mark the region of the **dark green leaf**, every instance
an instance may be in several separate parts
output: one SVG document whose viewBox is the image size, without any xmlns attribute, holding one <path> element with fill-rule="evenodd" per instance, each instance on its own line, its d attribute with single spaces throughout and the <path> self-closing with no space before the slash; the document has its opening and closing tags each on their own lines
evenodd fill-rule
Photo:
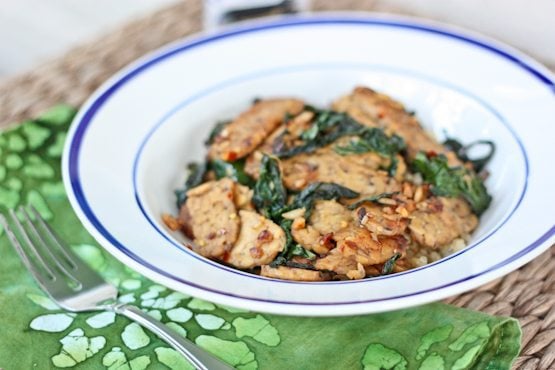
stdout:
<svg viewBox="0 0 555 370">
<path fill-rule="evenodd" d="M 233 162 L 228 162 L 216 159 L 211 161 L 209 165 L 210 169 L 214 171 L 217 179 L 228 177 L 241 184 L 253 188 L 255 180 L 249 176 L 244 170 L 245 160 L 243 159 Z"/>
<path fill-rule="evenodd" d="M 294 115 L 289 112 L 285 112 L 282 122 L 285 123 L 286 123 L 292 119 L 293 117 L 294 119 Z"/>
<path fill-rule="evenodd" d="M 313 265 L 309 264 L 296 262 L 288 260 L 284 257 L 279 255 L 276 259 L 269 264 L 271 267 L 276 268 L 281 265 L 289 267 L 296 268 L 311 270 L 316 270 L 316 269 Z"/>
<path fill-rule="evenodd" d="M 254 187 L 253 202 L 258 211 L 266 217 L 271 219 L 279 224 L 284 231 L 286 236 L 286 240 L 284 249 L 270 265 L 274 267 L 287 264 L 293 256 L 299 256 L 310 259 L 316 258 L 314 254 L 295 242 L 291 234 L 291 230 L 292 220 L 282 219 L 281 214 L 290 208 L 286 205 L 287 199 L 287 193 L 282 181 L 278 160 L 265 154 L 261 162 L 259 178 Z"/>
<path fill-rule="evenodd" d="M 278 160 L 265 154 L 261 161 L 259 177 L 254 186 L 253 203 L 259 212 L 268 218 L 275 220 L 282 213 L 287 201 L 287 193 L 283 184 Z"/>
<path fill-rule="evenodd" d="M 287 262 L 287 261 L 286 257 L 281 254 L 280 254 L 268 265 L 271 267 L 275 268 L 281 265 L 285 265 Z"/>
<path fill-rule="evenodd" d="M 313 140 L 316 138 L 319 132 L 319 128 L 316 124 L 314 125 L 313 125 L 308 129 L 301 134 L 301 138 L 306 141 Z"/>
<path fill-rule="evenodd" d="M 491 202 L 492 198 L 487 192 L 487 190 L 485 186 L 480 178 L 474 174 L 467 173 L 467 174 L 463 176 L 460 184 L 462 195 L 469 203 L 474 212 L 478 215 L 481 215 L 489 206 Z"/>
<path fill-rule="evenodd" d="M 220 133 L 231 121 L 220 121 L 216 123 L 216 124 L 213 128 L 209 134 L 209 136 L 205 141 L 205 145 L 211 145 L 214 141 L 215 139 Z"/>
<path fill-rule="evenodd" d="M 340 185 L 334 183 L 317 182 L 312 183 L 296 195 L 292 203 L 288 208 L 289 209 L 305 208 L 305 219 L 309 219 L 316 200 L 327 200 L 345 198 L 351 199 L 359 196 L 359 193 Z"/>
<path fill-rule="evenodd" d="M 194 162 L 187 165 L 188 174 L 183 188 L 175 190 L 174 192 L 176 196 L 176 203 L 178 208 L 181 208 L 182 204 L 186 201 L 187 197 L 186 193 L 191 189 L 201 184 L 203 180 L 206 170 L 206 162 L 198 163 Z"/>
<path fill-rule="evenodd" d="M 440 196 L 454 197 L 461 196 L 468 201 L 472 209 L 477 215 L 481 215 L 488 207 L 492 199 L 480 178 L 474 172 L 463 167 L 459 167 L 449 168 L 445 155 L 437 155 L 430 158 L 421 152 L 416 155 L 412 164 L 415 170 L 422 174 L 424 181 L 433 185 L 431 190 L 433 194 Z"/>
<path fill-rule="evenodd" d="M 299 244 L 294 244 L 290 250 L 290 254 L 293 256 L 298 256 L 303 257 L 309 259 L 313 259 L 317 256 L 314 253 L 306 249 Z"/>
<path fill-rule="evenodd" d="M 394 176 L 397 170 L 398 160 L 395 155 L 406 148 L 404 140 L 400 137 L 396 135 L 389 137 L 385 134 L 383 130 L 376 128 L 364 128 L 357 138 L 352 139 L 351 142 L 343 146 L 335 146 L 334 151 L 341 155 L 360 154 L 368 152 L 376 152 L 383 156 L 390 158 L 391 163 L 388 169 L 388 173 L 390 176 Z"/>
<path fill-rule="evenodd" d="M 454 152 L 461 161 L 466 162 L 470 162 L 473 166 L 474 170 L 478 173 L 482 171 L 493 156 L 495 152 L 496 148 L 495 143 L 489 140 L 478 140 L 474 142 L 464 145 L 457 140 L 453 138 L 447 138 L 443 144 L 449 149 Z M 477 158 L 470 158 L 469 153 L 470 149 L 474 147 L 481 146 L 487 146 L 488 148 L 487 154 Z"/>
<path fill-rule="evenodd" d="M 294 256 L 298 256 L 303 257 L 309 259 L 313 259 L 317 256 L 315 254 L 296 243 L 295 243 L 291 234 L 291 226 L 293 221 L 284 219 L 280 223 L 280 227 L 284 230 L 286 237 L 286 241 L 285 246 L 283 251 L 279 253 L 277 257 L 270 264 L 270 266 L 275 267 L 282 265 L 288 265 L 291 263 L 290 259 Z"/>
<path fill-rule="evenodd" d="M 468 159 L 464 159 L 459 156 L 459 151 L 461 151 L 464 147 L 464 145 L 456 139 L 448 137 L 443 143 L 444 146 L 451 151 L 453 151 L 461 160 L 465 161 Z"/>
<path fill-rule="evenodd" d="M 296 262 L 292 261 L 286 261 L 284 264 L 285 266 L 293 268 L 297 268 L 311 270 L 316 270 L 316 269 L 313 265 L 309 264 Z"/>
<path fill-rule="evenodd" d="M 399 193 L 400 192 L 385 192 L 387 193 L 382 193 L 374 196 L 366 197 L 356 202 L 351 204 L 347 207 L 349 210 L 353 210 L 357 208 L 361 205 L 367 202 L 370 202 L 377 203 L 380 199 L 385 198 L 389 198 Z"/>
<path fill-rule="evenodd" d="M 369 152 L 376 152 L 387 157 L 391 157 L 407 147 L 406 146 L 404 140 L 400 137 L 396 135 L 389 137 L 385 134 L 383 130 L 378 128 L 365 128 L 360 134 L 359 136 L 346 145 L 342 146 L 337 146 L 334 148 L 337 153 L 342 155 L 355 154 L 359 154 Z"/>
<path fill-rule="evenodd" d="M 341 137 L 351 135 L 357 135 L 364 130 L 363 126 L 344 113 L 336 112 L 328 110 L 318 110 L 312 107 L 309 109 L 306 106 L 305 109 L 310 110 L 316 114 L 313 122 L 311 126 L 301 134 L 299 138 L 304 142 L 298 146 L 290 147 L 286 147 L 283 142 L 283 138 L 277 138 L 273 150 L 275 155 L 281 158 L 287 158 L 302 153 L 309 153 L 313 152 L 317 149 L 330 144 Z"/>
<path fill-rule="evenodd" d="M 452 169 L 448 167 L 447 158 L 443 155 L 439 155 L 429 158 L 422 152 L 418 152 L 413 161 L 413 166 L 415 167 L 416 171 L 421 173 L 425 182 L 433 184 L 434 186 L 433 192 L 437 195 L 455 197 L 460 194 L 459 184 L 459 180 L 458 176 L 452 176 L 459 170 Z"/>
<path fill-rule="evenodd" d="M 288 254 L 283 252 L 287 252 L 294 243 L 294 241 L 291 232 L 292 220 L 288 220 L 284 219 L 280 222 L 280 227 L 284 230 L 286 238 L 285 248 L 282 252 L 282 254 Z"/>
<path fill-rule="evenodd" d="M 315 113 L 316 113 L 321 110 L 317 108 L 312 105 L 309 104 L 305 104 L 303 110 L 305 111 L 309 111 Z"/>
<path fill-rule="evenodd" d="M 495 143 L 491 141 L 487 140 L 481 140 L 468 144 L 463 148 L 463 152 L 473 166 L 475 171 L 478 173 L 480 173 L 490 161 L 494 154 L 496 149 Z M 471 158 L 467 155 L 471 148 L 478 145 L 485 145 L 489 147 L 488 153 L 483 156 L 479 158 Z"/>
<path fill-rule="evenodd" d="M 399 253 L 395 253 L 392 257 L 385 262 L 382 269 L 382 275 L 386 275 L 391 273 L 392 272 L 396 262 L 401 256 L 401 254 Z"/>
<path fill-rule="evenodd" d="M 391 163 L 388 169 L 388 175 L 392 177 L 394 177 L 397 171 L 399 161 L 397 157 L 393 155 L 390 157 Z"/>
</svg>

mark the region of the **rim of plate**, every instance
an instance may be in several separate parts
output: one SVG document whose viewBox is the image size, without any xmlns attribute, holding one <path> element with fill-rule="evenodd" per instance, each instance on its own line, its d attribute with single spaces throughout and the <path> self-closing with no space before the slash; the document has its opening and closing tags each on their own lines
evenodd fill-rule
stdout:
<svg viewBox="0 0 555 370">
<path fill-rule="evenodd" d="M 377 302 L 389 302 L 388 307 L 370 310 L 352 309 L 349 313 L 374 312 L 403 307 L 439 299 L 471 288 L 477 279 L 484 283 L 518 267 L 529 261 L 541 252 L 540 247 L 555 235 L 555 225 L 529 245 L 523 248 L 517 253 L 487 269 L 452 282 L 420 291 L 392 297 L 368 300 L 336 303 L 318 302 L 297 302 L 277 301 L 237 295 L 208 288 L 167 273 L 137 256 L 110 234 L 94 214 L 84 195 L 79 176 L 79 162 L 80 146 L 89 125 L 92 121 L 97 110 L 108 101 L 110 96 L 132 78 L 151 66 L 173 55 L 201 45 L 225 38 L 277 28 L 306 26 L 324 24 L 395 27 L 431 33 L 450 38 L 484 49 L 504 59 L 508 60 L 535 77 L 555 94 L 555 84 L 553 74 L 543 66 L 529 57 L 503 44 L 474 32 L 436 22 L 410 17 L 352 13 L 283 17 L 272 20 L 262 20 L 231 26 L 226 30 L 213 34 L 194 35 L 184 40 L 179 40 L 142 57 L 116 74 L 102 85 L 85 103 L 72 123 L 65 146 L 62 162 L 63 179 L 71 205 L 88 231 L 107 249 L 118 258 L 124 260 L 148 276 L 178 290 L 184 284 L 195 290 L 209 295 L 212 300 L 245 308 L 252 308 L 254 302 L 260 311 L 285 313 L 276 306 L 320 307 L 333 306 L 350 306 L 359 307 Z M 310 311 L 310 314 L 334 314 L 327 311 L 322 313 Z M 501 229 L 502 223 L 496 229 Z M 415 298 L 421 299 L 415 303 Z M 503 222 L 509 219 L 510 214 Z"/>
</svg>

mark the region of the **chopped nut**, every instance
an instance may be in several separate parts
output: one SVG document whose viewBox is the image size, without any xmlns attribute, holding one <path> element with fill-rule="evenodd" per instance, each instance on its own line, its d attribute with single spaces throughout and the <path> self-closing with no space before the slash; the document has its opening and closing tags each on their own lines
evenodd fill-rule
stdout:
<svg viewBox="0 0 555 370">
<path fill-rule="evenodd" d="M 165 224 L 171 231 L 175 231 L 180 229 L 181 227 L 179 220 L 172 216 L 168 214 L 163 214 L 162 216 L 162 220 Z"/>
<path fill-rule="evenodd" d="M 304 125 L 308 124 L 312 120 L 314 116 L 314 112 L 308 111 L 304 111 L 301 113 L 293 119 L 287 122 L 287 126 L 291 126 L 295 125 L 300 127 L 304 127 Z"/>
<path fill-rule="evenodd" d="M 388 205 L 397 205 L 397 203 L 394 199 L 388 198 L 382 198 L 378 200 L 378 203 Z"/>
<path fill-rule="evenodd" d="M 389 220 L 396 221 L 399 219 L 399 215 L 394 213 L 386 213 L 388 214 L 384 214 L 383 217 L 385 220 Z"/>
<path fill-rule="evenodd" d="M 410 213 L 416 210 L 416 205 L 414 201 L 410 201 L 405 204 L 405 206 L 406 210 Z"/>
<path fill-rule="evenodd" d="M 348 271 L 347 274 L 346 274 L 349 279 L 361 279 L 365 277 L 366 273 L 364 267 L 361 263 L 357 263 L 357 269 Z"/>
<path fill-rule="evenodd" d="M 295 188 L 303 188 L 307 183 L 305 179 L 297 179 L 299 180 L 295 180 L 294 183 Z"/>
<path fill-rule="evenodd" d="M 383 207 L 383 212 L 386 214 L 393 214 L 393 209 L 391 207 L 385 206 L 387 207 Z"/>
<path fill-rule="evenodd" d="M 297 230 L 304 229 L 306 226 L 306 220 L 302 217 L 295 219 L 292 224 L 292 229 Z"/>
<path fill-rule="evenodd" d="M 414 194 L 414 201 L 418 203 L 419 202 L 421 202 L 424 198 L 424 192 L 422 186 L 418 186 Z"/>
<path fill-rule="evenodd" d="M 411 183 L 406 182 L 404 184 L 403 182 L 402 194 L 407 197 L 411 199 L 414 195 L 414 188 Z"/>
<path fill-rule="evenodd" d="M 299 208 L 283 213 L 281 216 L 286 219 L 293 220 L 297 218 L 301 218 L 304 217 L 305 212 L 305 208 Z"/>
<path fill-rule="evenodd" d="M 253 223 L 253 227 L 257 228 L 264 224 L 266 222 L 266 218 L 264 216 L 260 215 L 258 215 L 257 223 Z"/>
<path fill-rule="evenodd" d="M 409 213 L 407 209 L 403 206 L 398 206 L 395 211 L 400 214 L 401 214 L 401 216 L 405 217 L 405 218 L 409 216 Z"/>
</svg>

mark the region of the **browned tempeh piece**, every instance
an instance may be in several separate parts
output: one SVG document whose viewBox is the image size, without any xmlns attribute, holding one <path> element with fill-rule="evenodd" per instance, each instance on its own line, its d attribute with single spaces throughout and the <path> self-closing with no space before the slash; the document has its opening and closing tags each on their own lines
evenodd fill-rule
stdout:
<svg viewBox="0 0 555 370">
<path fill-rule="evenodd" d="M 391 237 L 375 236 L 366 228 L 358 226 L 353 226 L 340 231 L 333 236 L 337 243 L 337 250 L 346 257 L 353 256 L 357 262 L 365 266 L 380 264 L 384 263 L 396 253 L 403 253 L 408 245 L 407 239 L 400 235 Z"/>
<path fill-rule="evenodd" d="M 263 265 L 261 269 L 261 275 L 264 276 L 274 278 L 287 280 L 306 281 L 320 281 L 325 280 L 319 271 L 316 271 L 304 269 L 281 266 L 274 268 L 267 265 Z"/>
<path fill-rule="evenodd" d="M 237 239 L 239 232 L 239 219 L 234 201 L 236 184 L 230 179 L 226 178 L 216 181 L 210 181 L 192 189 L 187 193 L 188 197 L 186 202 L 182 211 L 182 218 L 189 227 L 195 242 L 193 248 L 196 252 L 207 257 L 218 258 L 222 258 L 227 251 L 230 250 Z"/>
<path fill-rule="evenodd" d="M 226 161 L 233 161 L 245 157 L 263 142 L 266 137 L 282 123 L 286 114 L 298 114 L 303 109 L 304 104 L 301 100 L 293 99 L 271 99 L 257 102 L 248 110 L 241 114 L 221 131 L 216 137 L 209 149 L 209 158 L 214 159 L 220 159 Z"/>
<path fill-rule="evenodd" d="M 298 155 L 281 161 L 284 184 L 290 190 L 300 190 L 313 182 L 332 182 L 346 187 L 365 195 L 373 195 L 385 192 L 400 191 L 400 184 L 393 178 L 389 177 L 385 171 L 379 170 L 382 166 L 389 164 L 389 159 L 372 152 L 362 154 L 342 156 L 336 153 L 331 146 L 319 149 L 313 153 Z"/>
<path fill-rule="evenodd" d="M 308 223 L 302 218 L 295 219 L 291 229 L 293 238 L 297 242 L 321 255 L 326 255 L 322 258 L 317 260 L 315 267 L 319 269 L 328 270 L 353 278 L 361 278 L 365 276 L 364 269 L 365 267 L 384 263 L 396 253 L 404 253 L 409 241 L 401 235 L 380 235 L 374 234 L 360 223 L 358 210 L 351 211 L 341 204 L 334 200 L 320 200 L 316 203 Z"/>
<path fill-rule="evenodd" d="M 245 172 L 255 178 L 258 178 L 258 174 L 261 160 L 264 153 L 268 154 L 272 154 L 278 138 L 281 138 L 283 144 L 287 145 L 289 147 L 298 144 L 299 139 L 298 138 L 305 130 L 309 128 L 314 115 L 314 113 L 310 111 L 304 111 L 286 122 L 285 125 L 280 126 L 269 135 L 259 147 L 246 158 L 245 168 Z"/>
<path fill-rule="evenodd" d="M 267 218 L 254 211 L 240 210 L 239 213 L 241 224 L 241 229 L 237 241 L 224 261 L 241 269 L 246 269 L 267 264 L 274 260 L 278 253 L 282 251 L 285 246 L 285 234 L 283 229 Z"/>
<path fill-rule="evenodd" d="M 353 222 L 351 211 L 347 210 L 344 206 L 334 200 L 320 200 L 315 203 L 308 226 L 303 218 L 298 218 L 294 221 L 291 229 L 292 235 L 294 240 L 308 249 L 320 254 L 325 254 L 336 245 L 331 240 L 333 233 L 349 226 Z"/>
<path fill-rule="evenodd" d="M 412 238 L 421 245 L 432 248 L 437 248 L 448 244 L 458 237 L 467 235 L 473 231 L 477 226 L 478 220 L 477 216 L 472 213 L 470 207 L 467 202 L 459 198 L 434 197 L 427 200 L 419 207 L 424 209 L 414 212 L 410 217 L 411 219 L 409 227 Z"/>
<path fill-rule="evenodd" d="M 241 209 L 248 210 L 254 210 L 254 207 L 252 203 L 253 191 L 246 186 L 236 183 L 235 185 L 234 198 L 234 202 L 238 210 L 243 210 Z"/>
<path fill-rule="evenodd" d="M 403 159 L 399 156 L 399 163 L 396 177 L 389 180 L 387 174 L 379 168 L 387 168 L 390 163 L 389 159 L 372 152 L 342 156 L 336 153 L 331 145 L 317 150 L 313 153 L 303 153 L 290 158 L 280 159 L 280 165 L 282 172 L 284 185 L 291 190 L 301 190 L 312 182 L 333 182 L 344 186 L 361 193 L 371 195 L 387 191 L 399 191 L 399 185 L 396 180 L 405 174 L 406 168 Z M 252 177 L 257 178 L 262 155 L 262 151 L 255 151 L 248 159 L 244 170 Z"/>
<path fill-rule="evenodd" d="M 398 213 L 385 213 L 383 210 L 383 206 L 370 203 L 368 202 L 357 208 L 355 212 L 359 219 L 360 224 L 376 235 L 390 236 L 399 235 L 403 235 L 405 232 L 409 223 L 409 219 Z"/>
<path fill-rule="evenodd" d="M 345 256 L 336 248 L 332 250 L 324 257 L 317 260 L 314 265 L 318 270 L 332 271 L 339 275 L 344 275 L 351 279 L 361 279 L 367 276 L 363 265 L 356 261 L 355 256 Z"/>
<path fill-rule="evenodd" d="M 365 87 L 357 87 L 351 94 L 343 97 L 334 102 L 333 108 L 338 111 L 347 113 L 354 119 L 362 124 L 372 127 L 378 127 L 382 128 L 389 134 L 397 134 L 405 140 L 409 157 L 414 157 L 419 151 L 441 153 L 447 155 L 450 166 L 455 166 L 461 164 L 454 153 L 448 150 L 428 134 L 422 127 L 415 116 L 406 111 L 403 105 L 386 95 Z"/>
</svg>

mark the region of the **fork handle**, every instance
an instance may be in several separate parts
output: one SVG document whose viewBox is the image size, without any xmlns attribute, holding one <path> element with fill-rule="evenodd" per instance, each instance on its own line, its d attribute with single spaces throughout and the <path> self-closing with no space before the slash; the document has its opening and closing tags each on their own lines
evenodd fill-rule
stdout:
<svg viewBox="0 0 555 370">
<path fill-rule="evenodd" d="M 232 370 L 233 368 L 199 347 L 195 344 L 182 336 L 159 321 L 155 319 L 135 306 L 124 304 L 120 304 L 112 306 L 112 310 L 116 313 L 127 317 L 143 326 L 159 336 L 163 340 L 170 345 L 181 354 L 198 370 Z"/>
</svg>

